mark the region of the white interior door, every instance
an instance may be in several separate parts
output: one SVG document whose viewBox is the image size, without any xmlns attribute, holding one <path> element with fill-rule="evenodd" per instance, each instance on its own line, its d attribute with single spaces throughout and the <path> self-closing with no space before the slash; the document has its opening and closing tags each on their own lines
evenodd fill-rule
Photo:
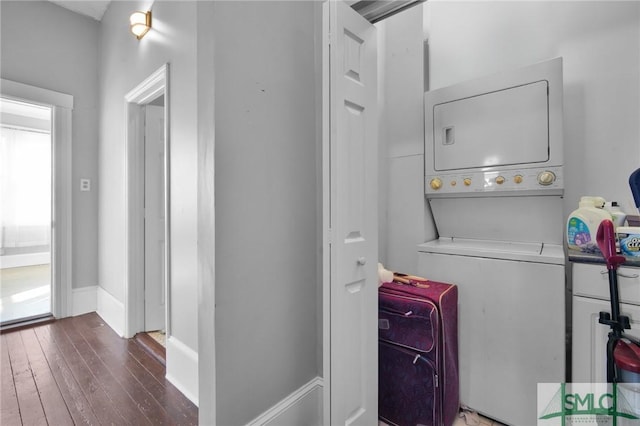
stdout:
<svg viewBox="0 0 640 426">
<path fill-rule="evenodd" d="M 165 281 L 164 272 L 165 253 L 164 181 L 164 106 L 145 105 L 145 188 L 144 192 L 145 206 L 144 234 L 145 246 L 145 322 L 144 331 L 165 330 Z"/>
<path fill-rule="evenodd" d="M 325 383 L 324 406 L 324 424 L 339 425 L 377 425 L 378 364 L 377 349 L 377 255 L 378 248 L 377 207 L 377 74 L 377 37 L 375 27 L 341 1 L 328 1 L 323 6 L 323 30 L 328 39 L 323 48 L 323 134 L 324 254 L 324 375 Z"/>
</svg>

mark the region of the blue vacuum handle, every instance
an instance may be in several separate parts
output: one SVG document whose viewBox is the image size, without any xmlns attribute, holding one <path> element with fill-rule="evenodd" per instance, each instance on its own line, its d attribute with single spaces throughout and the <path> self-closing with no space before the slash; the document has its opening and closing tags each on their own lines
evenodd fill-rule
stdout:
<svg viewBox="0 0 640 426">
<path fill-rule="evenodd" d="M 640 212 L 640 168 L 632 173 L 629 178 L 629 183 L 634 200 L 636 207 Z"/>
</svg>

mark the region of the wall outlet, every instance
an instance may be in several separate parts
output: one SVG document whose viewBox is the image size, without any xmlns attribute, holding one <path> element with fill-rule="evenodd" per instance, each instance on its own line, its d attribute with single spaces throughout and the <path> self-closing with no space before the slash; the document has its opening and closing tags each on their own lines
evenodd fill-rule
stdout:
<svg viewBox="0 0 640 426">
<path fill-rule="evenodd" d="M 84 179 L 80 179 L 80 191 L 90 191 L 91 189 L 91 183 L 90 179 L 86 179 L 82 178 Z"/>
</svg>

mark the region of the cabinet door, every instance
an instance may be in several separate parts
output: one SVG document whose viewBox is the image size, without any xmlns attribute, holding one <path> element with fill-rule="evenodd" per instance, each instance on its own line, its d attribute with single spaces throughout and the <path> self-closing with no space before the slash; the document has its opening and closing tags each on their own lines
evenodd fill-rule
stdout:
<svg viewBox="0 0 640 426">
<path fill-rule="evenodd" d="M 611 312 L 610 305 L 608 301 L 578 296 L 573 296 L 573 332 L 572 355 L 572 383 L 606 383 L 606 345 L 609 327 L 598 322 L 600 311 Z M 640 306 L 621 304 L 621 314 L 629 316 L 631 324 L 631 330 L 627 330 L 626 334 L 640 339 Z"/>
</svg>

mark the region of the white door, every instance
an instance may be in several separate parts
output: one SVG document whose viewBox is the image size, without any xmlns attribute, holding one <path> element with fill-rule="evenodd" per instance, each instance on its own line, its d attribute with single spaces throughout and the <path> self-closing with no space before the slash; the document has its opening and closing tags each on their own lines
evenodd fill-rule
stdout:
<svg viewBox="0 0 640 426">
<path fill-rule="evenodd" d="M 324 245 L 323 257 L 324 287 L 324 368 L 325 389 L 324 400 L 324 424 L 339 425 L 377 425 L 378 362 L 377 349 L 377 253 L 378 247 L 377 216 L 377 67 L 376 59 L 377 39 L 375 27 L 341 1 L 328 1 L 323 6 L 323 31 L 328 37 L 323 48 L 323 213 Z"/>
<path fill-rule="evenodd" d="M 165 330 L 165 287 L 164 283 L 165 241 L 164 192 L 164 108 L 160 106 L 146 105 L 145 110 L 145 185 L 144 195 L 145 203 L 144 209 L 145 213 L 144 229 L 145 237 L 145 331 Z"/>
</svg>

